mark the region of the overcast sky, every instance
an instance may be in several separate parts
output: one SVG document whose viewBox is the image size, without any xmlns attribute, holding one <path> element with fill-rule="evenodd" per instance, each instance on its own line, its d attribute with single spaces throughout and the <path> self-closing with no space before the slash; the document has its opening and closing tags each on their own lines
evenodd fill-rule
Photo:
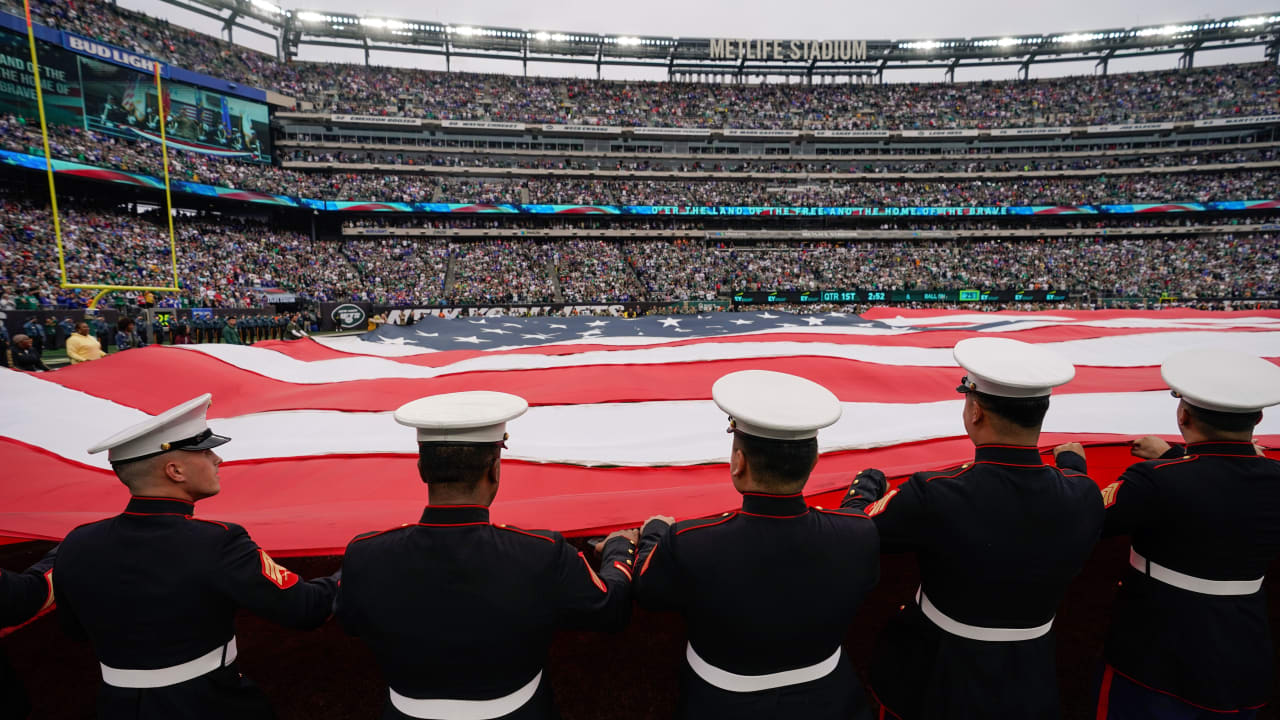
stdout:
<svg viewBox="0 0 1280 720">
<path fill-rule="evenodd" d="M 858 0 L 650 0 L 623 3 L 616 0 L 468 0 L 464 3 L 429 0 L 277 0 L 285 9 L 354 12 L 371 16 L 438 21 L 458 25 L 490 25 L 532 30 L 569 31 L 631 35 L 797 39 L 923 39 L 1070 32 L 1162 24 L 1272 12 L 1274 4 L 1263 0 L 1138 0 L 1076 0 L 1072 2 L 1027 2 L 1023 0 L 994 0 L 893 2 Z M 218 23 L 156 0 L 117 0 L 118 4 L 218 35 Z M 393 53 L 374 53 L 374 63 L 443 69 L 443 58 Z M 1197 65 L 1262 60 L 1260 47 L 1245 50 L 1202 53 L 1197 56 Z M 300 59 L 363 62 L 363 54 L 333 48 L 302 48 Z M 1150 59 L 1113 62 L 1110 72 L 1173 67 L 1176 54 Z M 530 65 L 530 74 L 552 75 L 573 74 L 594 76 L 594 67 L 544 64 Z M 461 60 L 454 62 L 454 69 L 496 72 L 520 72 L 519 64 Z M 1090 73 L 1093 65 L 1061 63 L 1033 68 L 1033 76 Z M 957 80 L 1012 77 L 1014 68 L 992 68 L 957 72 Z M 662 78 L 648 70 L 623 68 L 604 71 L 607 78 Z M 234 39 L 261 49 L 272 50 L 270 43 L 240 30 Z M 897 76 L 907 80 L 941 80 L 941 71 L 923 71 L 925 76 Z"/>
</svg>

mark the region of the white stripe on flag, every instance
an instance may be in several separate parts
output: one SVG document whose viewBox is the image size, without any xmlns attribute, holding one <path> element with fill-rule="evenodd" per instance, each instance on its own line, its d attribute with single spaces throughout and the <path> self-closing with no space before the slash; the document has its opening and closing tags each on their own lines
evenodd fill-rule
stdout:
<svg viewBox="0 0 1280 720">
<path fill-rule="evenodd" d="M 530 353 L 497 354 L 466 359 L 441 367 L 423 367 L 375 357 L 381 348 L 394 348 L 394 355 L 406 355 L 404 346 L 361 342 L 361 356 L 308 362 L 253 347 L 216 344 L 174 347 L 189 351 L 202 352 L 240 368 L 287 383 L 312 384 L 384 378 L 430 378 L 466 372 L 575 367 L 589 365 L 665 364 L 739 359 L 805 356 L 839 358 L 895 366 L 956 367 L 951 348 L 931 348 L 785 341 L 779 342 L 712 342 L 653 348 L 618 350 L 601 350 L 562 355 Z M 1280 356 L 1280 332 L 1170 332 L 1122 335 L 1041 344 L 1060 353 L 1076 365 L 1103 367 L 1155 367 L 1178 351 L 1199 347 L 1219 347 L 1266 357 Z"/>
<path fill-rule="evenodd" d="M 725 414 L 709 401 L 678 401 L 546 406 L 534 408 L 510 424 L 510 448 L 505 458 L 582 465 L 668 466 L 726 461 L 730 442 Z M 415 453 L 413 432 L 395 423 L 390 412 L 352 413 L 313 409 L 258 413 L 210 421 L 213 429 L 234 439 L 217 451 L 227 461 L 346 454 Z M 94 467 L 108 467 L 105 454 L 89 456 L 84 449 L 113 432 L 148 416 L 144 413 L 21 373 L 4 372 L 0 386 L 13 406 L 24 411 L 0 416 L 0 434 Z M 964 436 L 960 415 L 961 399 L 927 403 L 844 403 L 843 419 L 819 435 L 821 452 L 882 447 L 935 438 Z M 1165 391 L 1155 392 L 1077 394 L 1054 397 L 1044 428 L 1046 432 L 1135 435 L 1176 435 L 1175 402 Z M 1268 414 L 1258 429 L 1258 435 L 1280 434 L 1280 415 Z"/>
</svg>

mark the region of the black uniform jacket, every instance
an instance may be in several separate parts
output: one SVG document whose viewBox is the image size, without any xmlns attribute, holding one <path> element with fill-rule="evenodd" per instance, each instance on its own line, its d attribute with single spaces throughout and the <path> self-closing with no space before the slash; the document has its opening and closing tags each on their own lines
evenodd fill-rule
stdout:
<svg viewBox="0 0 1280 720">
<path fill-rule="evenodd" d="M 885 552 L 916 552 L 924 593 L 937 609 L 954 621 L 983 628 L 1033 628 L 1051 621 L 1071 579 L 1079 573 L 1099 538 L 1103 522 L 1103 505 L 1097 485 L 1083 473 L 1046 466 L 1034 447 L 986 445 L 977 447 L 974 462 L 958 469 L 918 473 L 873 505 L 852 487 L 844 505 L 866 509 L 874 518 Z M 915 598 L 905 599 L 905 606 L 878 638 L 871 669 L 871 687 L 887 710 L 901 718 L 1055 718 L 1060 715 L 1052 632 L 1032 640 L 991 642 L 950 635 L 924 616 Z"/>
<path fill-rule="evenodd" d="M 698 656 L 714 667 L 738 675 L 759 676 L 814 666 L 831 657 L 840 647 L 864 598 L 879 580 L 879 543 L 873 523 L 858 510 L 808 508 L 802 496 L 746 493 L 740 510 L 712 518 L 682 521 L 673 525 L 653 521 L 643 528 L 636 591 L 639 604 L 648 609 L 681 612 L 686 619 L 689 643 Z M 775 689 L 744 692 L 721 689 L 701 679 L 685 661 L 678 716 L 685 718 L 851 718 L 870 712 L 860 683 L 842 651 L 837 669 L 820 679 Z"/>
<path fill-rule="evenodd" d="M 54 555 L 50 554 L 24 572 L 0 571 L 0 628 L 22 625 L 53 605 L 54 597 L 51 580 Z M 25 718 L 31 710 L 26 692 L 18 680 L 4 653 L 0 650 L 0 718 Z"/>
<path fill-rule="evenodd" d="M 505 697 L 528 685 L 545 667 L 552 636 L 556 628 L 620 630 L 628 619 L 634 546 L 622 537 L 607 542 L 598 574 L 581 553 L 555 532 L 491 524 L 486 506 L 427 506 L 418 523 L 358 536 L 348 546 L 343 563 L 343 581 L 338 597 L 337 618 L 346 630 L 369 644 L 392 691 L 416 699 L 490 700 Z M 556 718 L 549 685 L 544 675 L 535 697 L 504 718 Z M 384 718 L 406 718 L 388 703 L 384 709 Z"/>
<path fill-rule="evenodd" d="M 1133 549 L 1149 561 L 1189 576 L 1210 580 L 1249 580 L 1261 578 L 1280 551 L 1280 462 L 1257 456 L 1250 442 L 1209 442 L 1187 445 L 1184 457 L 1178 447 L 1161 459 L 1135 464 L 1103 492 L 1107 504 L 1105 534 L 1131 536 Z M 1130 568 L 1121 585 L 1105 651 L 1106 660 L 1120 673 L 1142 684 L 1206 709 L 1229 711 L 1258 707 L 1268 702 L 1275 677 L 1265 591 L 1233 596 L 1205 595 L 1169 585 Z M 1060 465 L 1084 467 L 1080 455 L 1063 453 L 1059 458 Z"/>
<path fill-rule="evenodd" d="M 305 581 L 272 560 L 238 525 L 192 517 L 194 504 L 182 500 L 133 497 L 123 514 L 74 529 L 60 546 L 54 577 L 55 592 L 63 627 L 73 636 L 88 637 L 100 662 L 111 668 L 145 670 L 172 667 L 200 657 L 233 639 L 233 617 L 241 606 L 284 626 L 303 629 L 319 627 L 331 614 L 337 581 L 331 577 Z M 270 710 L 258 689 L 240 676 L 235 663 L 192 680 L 160 688 L 138 689 L 117 688 L 102 682 L 99 694 L 99 718 L 196 718 L 269 717 Z"/>
</svg>

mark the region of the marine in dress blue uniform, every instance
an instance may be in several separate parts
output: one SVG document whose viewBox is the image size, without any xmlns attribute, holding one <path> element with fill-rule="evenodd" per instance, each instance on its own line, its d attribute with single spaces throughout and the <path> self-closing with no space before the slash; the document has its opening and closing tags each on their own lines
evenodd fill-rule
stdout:
<svg viewBox="0 0 1280 720">
<path fill-rule="evenodd" d="M 1053 619 L 1068 584 L 1082 569 L 1102 530 L 1103 508 L 1098 487 L 1084 473 L 1045 466 L 1036 446 L 1052 388 L 1072 380 L 1074 368 L 1065 360 L 1040 347 L 999 337 L 962 340 L 954 349 L 955 360 L 967 373 L 957 389 L 964 394 L 963 417 L 965 430 L 976 446 L 974 461 L 950 470 L 918 473 L 885 495 L 884 475 L 872 469 L 861 473 L 842 505 L 865 510 L 873 517 L 885 552 L 914 552 L 920 565 L 921 587 L 878 637 L 870 672 L 871 686 L 883 708 L 882 716 L 908 719 L 1057 718 L 1060 713 L 1054 657 Z"/>
<path fill-rule="evenodd" d="M 59 547 L 54 584 L 60 619 L 71 636 L 88 639 L 101 666 L 102 681 L 98 695 L 99 719 L 159 719 L 269 718 L 274 716 L 265 695 L 238 671 L 234 615 L 242 607 L 282 625 L 302 629 L 316 628 L 330 617 L 338 580 L 334 576 L 306 582 L 274 561 L 239 525 L 194 517 L 195 503 L 220 491 L 216 468 L 221 460 L 212 450 L 230 439 L 211 432 L 205 419 L 211 396 L 206 394 L 116 434 L 90 449 L 91 453 L 107 450 L 114 471 L 133 494 L 122 514 L 74 529 Z"/>
<path fill-rule="evenodd" d="M 713 399 L 730 417 L 733 438 L 728 477 L 743 496 L 741 509 L 716 517 L 671 523 L 669 518 L 653 517 L 643 526 L 636 589 L 639 605 L 652 610 L 681 612 L 686 620 L 689 641 L 684 654 L 677 718 L 789 719 L 870 718 L 869 701 L 841 645 L 865 597 L 879 580 L 879 543 L 873 523 L 860 510 L 809 508 L 801 494 L 818 457 L 817 430 L 836 423 L 842 407 L 831 391 L 809 380 L 781 373 L 752 370 L 725 375 L 713 385 Z"/>
<path fill-rule="evenodd" d="M 24 624 L 53 606 L 52 570 L 56 552 L 56 548 L 38 562 L 23 572 L 0 571 L 0 629 Z M 0 718 L 26 718 L 31 709 L 26 691 L 15 674 L 5 654 L 0 649 Z"/>
<path fill-rule="evenodd" d="M 348 546 L 343 563 L 344 581 L 338 596 L 337 617 L 346 630 L 368 643 L 389 685 L 382 718 L 431 718 L 441 720 L 541 719 L 558 717 L 544 670 L 553 633 L 558 629 L 620 630 L 629 617 L 635 531 L 613 533 L 597 547 L 602 557 L 598 570 L 557 532 L 524 529 L 490 522 L 489 507 L 499 490 L 501 447 L 505 447 L 506 423 L 524 413 L 528 405 L 522 398 L 504 393 L 473 391 L 427 397 L 404 405 L 395 412 L 397 422 L 417 428 L 420 478 L 427 484 L 429 501 L 418 522 L 358 536 Z"/>
<path fill-rule="evenodd" d="M 1102 492 L 1106 506 L 1105 535 L 1130 535 L 1129 567 L 1120 588 L 1107 641 L 1096 716 L 1108 720 L 1229 718 L 1253 718 L 1272 696 L 1275 672 L 1263 579 L 1270 563 L 1280 554 L 1280 463 L 1260 455 L 1251 440 L 1264 408 L 1280 403 L 1280 368 L 1259 358 L 1222 350 L 1200 349 L 1177 354 L 1162 365 L 1162 377 L 1179 399 L 1175 417 L 1186 446 L 1174 446 L 1151 436 L 1135 441 L 1134 454 L 1148 459 L 1131 467 Z M 1082 448 L 1058 453 L 1058 465 L 1084 470 L 1086 462 Z"/>
</svg>

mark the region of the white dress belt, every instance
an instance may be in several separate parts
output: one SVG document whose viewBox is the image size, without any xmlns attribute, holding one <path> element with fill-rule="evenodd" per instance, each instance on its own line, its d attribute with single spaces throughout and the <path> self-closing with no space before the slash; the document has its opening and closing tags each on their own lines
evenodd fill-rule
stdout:
<svg viewBox="0 0 1280 720">
<path fill-rule="evenodd" d="M 489 720 L 510 714 L 524 705 L 536 694 L 543 672 L 539 671 L 529 683 L 509 695 L 489 700 L 421 699 L 404 696 L 389 688 L 390 701 L 397 710 L 406 715 L 423 720 Z"/>
<path fill-rule="evenodd" d="M 1218 596 L 1238 596 L 1251 595 L 1261 590 L 1265 578 L 1246 580 L 1212 580 L 1199 578 L 1181 573 L 1148 560 L 1131 547 L 1129 563 L 1133 568 L 1150 577 L 1165 584 L 1195 593 Z"/>
<path fill-rule="evenodd" d="M 703 680 L 709 684 L 726 691 L 743 693 L 774 689 L 818 680 L 830 674 L 838 665 L 842 650 L 839 645 L 831 656 L 814 665 L 795 669 L 760 675 L 743 675 L 730 672 L 712 665 L 703 659 L 696 653 L 691 644 L 687 644 L 686 659 L 692 670 Z"/>
<path fill-rule="evenodd" d="M 100 663 L 103 680 L 106 684 L 117 688 L 140 689 L 149 689 L 165 687 L 178 684 L 201 676 L 232 663 L 237 658 L 237 648 L 235 636 L 230 641 L 193 660 L 170 667 L 157 669 L 118 669 Z"/>
<path fill-rule="evenodd" d="M 955 620 L 946 615 L 932 604 L 921 588 L 917 593 L 916 599 L 923 614 L 939 628 L 950 634 L 967 639 L 988 642 L 1015 642 L 1037 639 L 1047 634 L 1052 629 L 1053 619 L 1042 625 L 1029 628 L 993 628 L 969 625 Z"/>
</svg>

